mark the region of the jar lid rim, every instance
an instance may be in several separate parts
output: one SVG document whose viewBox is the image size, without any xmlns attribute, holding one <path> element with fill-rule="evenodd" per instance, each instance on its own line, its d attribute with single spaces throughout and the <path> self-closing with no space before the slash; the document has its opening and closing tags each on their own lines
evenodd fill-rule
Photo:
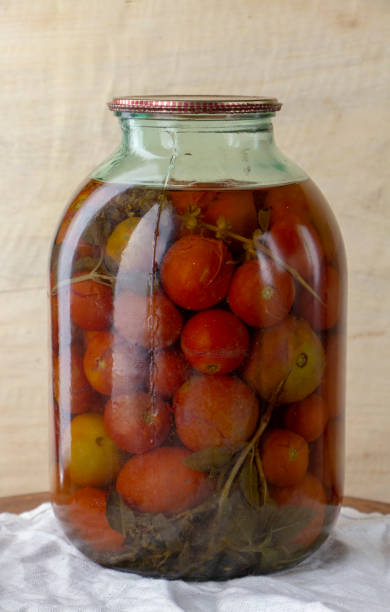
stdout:
<svg viewBox="0 0 390 612">
<path fill-rule="evenodd" d="M 108 107 L 111 111 L 137 113 L 156 113 L 183 115 L 242 114 L 255 113 L 272 113 L 280 110 L 282 104 L 275 98 L 269 98 L 256 96 L 216 95 L 199 95 L 195 96 L 187 95 L 147 95 L 143 96 L 132 96 L 114 97 L 112 101 L 108 103 Z"/>
</svg>

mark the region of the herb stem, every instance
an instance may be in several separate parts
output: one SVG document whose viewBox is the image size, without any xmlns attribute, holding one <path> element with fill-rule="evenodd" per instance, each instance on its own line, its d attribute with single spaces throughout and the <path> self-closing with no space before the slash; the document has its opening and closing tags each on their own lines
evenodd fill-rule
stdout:
<svg viewBox="0 0 390 612">
<path fill-rule="evenodd" d="M 271 258 L 279 265 L 289 272 L 294 279 L 299 283 L 314 297 L 323 305 L 325 305 L 321 298 L 294 268 L 285 262 L 276 254 L 262 243 L 258 238 L 255 242 L 255 247 Z"/>
<path fill-rule="evenodd" d="M 64 279 L 55 285 L 52 290 L 52 296 L 56 293 L 59 288 L 72 284 L 88 280 L 92 280 L 98 283 L 108 286 L 112 286 L 114 279 L 112 276 L 106 274 L 98 273 L 94 270 L 89 273 L 68 279 Z"/>
<path fill-rule="evenodd" d="M 223 234 L 224 233 L 231 238 L 246 244 L 250 246 L 254 245 L 252 239 L 246 238 L 245 237 L 230 231 L 229 229 L 223 230 Z M 207 223 L 202 221 L 198 221 L 199 225 L 205 229 L 208 229 L 216 233 L 221 231 L 218 227 Z"/>
<path fill-rule="evenodd" d="M 260 250 L 288 272 L 300 284 L 323 305 L 326 305 L 324 303 L 318 294 L 303 278 L 297 271 L 297 270 L 288 264 L 269 248 L 262 243 L 261 238 L 262 232 L 259 230 L 255 232 L 253 238 L 247 238 L 241 235 L 235 233 L 227 229 L 222 230 L 216 226 L 197 219 L 196 220 L 198 225 L 203 228 L 212 231 L 217 234 L 222 234 L 240 242 L 246 245 L 246 249 L 256 255 L 256 250 Z"/>
<path fill-rule="evenodd" d="M 291 372 L 291 369 L 276 388 L 264 413 L 260 419 L 260 422 L 257 430 L 251 440 L 246 445 L 239 455 L 221 492 L 217 517 L 219 519 L 225 502 L 229 495 L 234 481 L 248 454 L 253 450 L 269 423 L 278 398 Z M 265 481 L 264 473 L 262 469 L 262 473 Z"/>
<path fill-rule="evenodd" d="M 266 503 L 269 498 L 269 495 L 267 482 L 265 477 L 262 463 L 259 451 L 260 450 L 256 449 L 255 454 L 255 460 L 258 473 L 262 486 L 263 499 L 263 503 Z"/>
</svg>

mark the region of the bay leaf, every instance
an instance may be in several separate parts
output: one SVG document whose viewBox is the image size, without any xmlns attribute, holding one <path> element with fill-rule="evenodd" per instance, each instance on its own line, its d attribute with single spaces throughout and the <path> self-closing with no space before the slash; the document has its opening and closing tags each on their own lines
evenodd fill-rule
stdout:
<svg viewBox="0 0 390 612">
<path fill-rule="evenodd" d="M 288 505 L 288 506 L 274 508 L 274 512 L 268 524 L 268 527 L 271 532 L 272 542 L 274 545 L 283 544 L 290 542 L 300 535 L 300 534 L 311 522 L 317 514 L 318 510 L 309 507 Z"/>
<path fill-rule="evenodd" d="M 300 534 L 305 527 L 309 524 L 315 515 L 315 511 L 309 508 L 294 506 L 279 507 L 268 503 L 256 508 L 244 502 L 230 500 L 230 505 L 227 509 L 228 514 L 224 517 L 224 524 L 220 526 L 225 532 L 226 545 L 234 551 L 245 553 L 262 553 L 265 546 L 276 549 L 285 546 Z"/>
<path fill-rule="evenodd" d="M 135 515 L 133 511 L 124 503 L 120 495 L 116 491 L 112 491 L 109 495 L 106 507 L 106 517 L 110 526 L 117 531 L 118 531 L 125 537 L 130 533 L 134 533 L 136 524 Z"/>
<path fill-rule="evenodd" d="M 113 231 L 113 224 L 109 221 L 107 220 L 102 223 L 101 228 L 101 235 L 104 240 L 105 243 Z"/>
<path fill-rule="evenodd" d="M 227 465 L 236 451 L 234 451 L 222 446 L 220 447 L 209 447 L 193 453 L 184 459 L 183 462 L 186 466 L 198 471 L 204 472 L 208 472 L 212 470 L 217 470 Z"/>
<path fill-rule="evenodd" d="M 180 551 L 183 547 L 182 534 L 183 527 L 179 521 L 170 518 L 162 514 L 150 515 L 153 526 L 153 529 L 156 539 L 160 540 L 166 550 L 171 553 Z"/>
<path fill-rule="evenodd" d="M 80 272 L 89 272 L 93 270 L 99 264 L 99 260 L 96 258 L 88 256 L 86 256 L 78 259 L 73 266 L 73 274 Z"/>
<path fill-rule="evenodd" d="M 285 551 L 279 547 L 271 546 L 267 545 L 263 545 L 260 551 L 261 553 L 261 560 L 259 564 L 259 568 L 262 572 L 273 571 L 279 568 L 280 565 L 286 557 Z"/>
<path fill-rule="evenodd" d="M 260 481 L 258 471 L 254 459 L 253 453 L 250 453 L 247 458 L 240 472 L 239 483 L 246 500 L 253 507 L 257 508 L 261 505 L 260 488 Z"/>
<path fill-rule="evenodd" d="M 93 245 L 98 246 L 105 247 L 105 242 L 100 225 L 97 221 L 96 221 L 89 224 L 84 231 L 82 235 L 82 239 L 89 243 Z"/>
<path fill-rule="evenodd" d="M 186 578 L 207 579 L 215 577 L 224 578 L 259 571 L 268 571 L 282 568 L 291 562 L 291 552 L 287 548 L 287 544 L 296 537 L 312 520 L 316 511 L 312 509 L 293 506 L 277 507 L 271 501 L 257 508 L 250 504 L 240 486 L 235 486 L 224 503 L 222 514 L 218 513 L 220 497 L 216 492 L 201 504 L 182 512 L 170 515 L 133 512 L 115 491 L 110 494 L 107 503 L 107 518 L 111 526 L 126 535 L 125 549 L 111 558 L 120 566 L 148 576 L 164 575 L 173 578 Z M 248 469 L 253 470 L 248 461 Z"/>
<path fill-rule="evenodd" d="M 268 231 L 270 223 L 271 209 L 260 209 L 258 213 L 258 223 L 262 233 L 266 233 Z"/>
<path fill-rule="evenodd" d="M 116 261 L 106 254 L 105 253 L 102 266 L 102 270 L 105 272 L 109 274 L 116 275 L 118 271 L 118 265 Z"/>
</svg>

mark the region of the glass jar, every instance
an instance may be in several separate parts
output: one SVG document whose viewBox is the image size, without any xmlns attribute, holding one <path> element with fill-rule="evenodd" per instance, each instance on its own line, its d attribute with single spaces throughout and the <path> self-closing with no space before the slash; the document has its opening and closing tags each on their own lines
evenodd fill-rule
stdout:
<svg viewBox="0 0 390 612">
<path fill-rule="evenodd" d="M 109 105 L 119 119 L 123 135 L 118 151 L 93 172 L 66 209 L 56 234 L 51 257 L 51 304 L 53 379 L 53 437 L 52 504 L 67 534 L 80 550 L 102 565 L 148 576 L 202 580 L 223 579 L 278 570 L 301 561 L 328 537 L 341 503 L 343 472 L 346 259 L 338 226 L 323 196 L 307 175 L 280 152 L 273 139 L 272 118 L 281 105 L 274 99 L 236 98 L 146 98 L 116 99 Z"/>
</svg>

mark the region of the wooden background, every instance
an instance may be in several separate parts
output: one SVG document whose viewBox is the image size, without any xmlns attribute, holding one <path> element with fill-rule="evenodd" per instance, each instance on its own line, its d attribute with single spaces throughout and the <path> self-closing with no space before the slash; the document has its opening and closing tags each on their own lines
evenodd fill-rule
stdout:
<svg viewBox="0 0 390 612">
<path fill-rule="evenodd" d="M 277 139 L 285 153 L 306 169 L 327 196 L 341 224 L 347 248 L 350 278 L 349 292 L 347 438 L 346 494 L 390 501 L 390 408 L 389 404 L 390 358 L 389 326 L 390 136 L 390 0 L 371 0 L 145 0 L 1 0 L 0 5 L 0 135 L 1 176 L 0 207 L 0 496 L 48 489 L 47 450 L 47 330 L 46 273 L 50 240 L 62 209 L 86 174 L 117 145 L 120 129 L 104 105 L 114 94 L 171 93 L 255 94 L 277 96 L 286 104 L 275 123 Z"/>
</svg>

